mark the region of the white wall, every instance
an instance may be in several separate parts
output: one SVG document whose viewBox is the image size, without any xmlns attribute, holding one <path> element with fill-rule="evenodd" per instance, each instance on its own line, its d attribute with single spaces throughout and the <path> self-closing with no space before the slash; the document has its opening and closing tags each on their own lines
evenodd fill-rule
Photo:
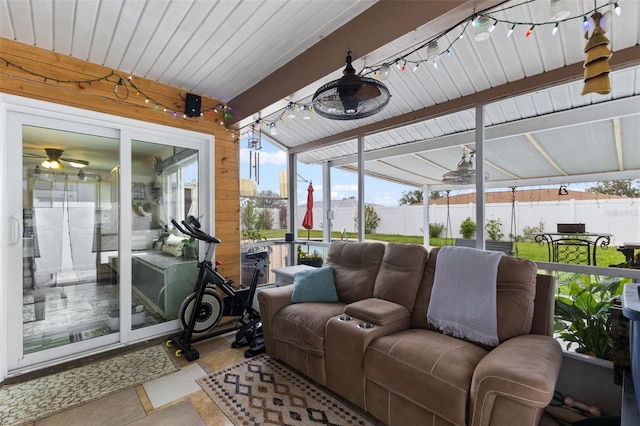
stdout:
<svg viewBox="0 0 640 426">
<path fill-rule="evenodd" d="M 599 233 L 609 233 L 614 235 L 611 245 L 619 245 L 626 242 L 640 242 L 640 200 L 620 199 L 603 201 L 595 200 L 577 200 L 516 203 L 516 234 L 521 235 L 524 227 L 538 227 L 542 221 L 546 232 L 555 232 L 557 223 L 585 223 L 586 232 Z M 423 206 L 399 206 L 395 207 L 375 206 L 375 210 L 380 218 L 380 223 L 377 229 L 377 234 L 422 235 Z M 504 235 L 503 239 L 507 239 L 510 232 L 512 211 L 510 203 L 491 203 L 486 206 L 485 214 L 487 219 L 499 219 L 502 224 L 501 231 Z M 467 216 L 475 220 L 475 204 L 450 205 L 451 233 L 453 237 L 460 237 L 460 224 Z M 343 227 L 349 232 L 356 232 L 355 223 L 353 219 L 356 215 L 356 207 L 343 207 L 334 209 L 333 231 L 340 231 Z M 429 210 L 430 223 L 447 224 L 447 205 L 430 205 Z M 321 230 L 324 224 L 322 208 L 314 208 L 314 229 Z M 298 207 L 298 217 L 304 217 L 305 207 Z"/>
</svg>

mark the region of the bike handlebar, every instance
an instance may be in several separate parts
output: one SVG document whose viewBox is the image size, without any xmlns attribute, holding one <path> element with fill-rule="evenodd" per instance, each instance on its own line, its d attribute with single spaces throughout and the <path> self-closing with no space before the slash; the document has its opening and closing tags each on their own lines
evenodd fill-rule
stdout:
<svg viewBox="0 0 640 426">
<path fill-rule="evenodd" d="M 197 218 L 189 216 L 187 221 L 183 220 L 181 221 L 183 225 L 186 229 L 182 228 L 175 219 L 171 219 L 172 224 L 182 233 L 196 239 L 204 241 L 208 243 L 213 243 L 218 244 L 222 241 L 215 237 L 210 235 L 199 229 L 200 224 Z M 191 225 L 195 223 L 195 227 Z"/>
</svg>

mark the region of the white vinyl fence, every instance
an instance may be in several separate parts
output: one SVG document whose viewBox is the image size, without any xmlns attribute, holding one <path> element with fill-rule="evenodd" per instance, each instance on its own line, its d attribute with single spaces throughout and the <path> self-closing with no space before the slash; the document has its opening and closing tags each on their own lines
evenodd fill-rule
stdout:
<svg viewBox="0 0 640 426">
<path fill-rule="evenodd" d="M 628 242 L 640 242 L 640 199 L 610 199 L 605 201 L 593 200 L 577 200 L 538 202 L 515 202 L 516 234 L 522 236 L 524 227 L 539 227 L 541 223 L 545 232 L 555 232 L 557 223 L 585 223 L 586 232 L 595 233 L 607 233 L 615 235 L 610 245 L 618 245 Z M 423 206 L 373 206 L 381 221 L 375 233 L 386 234 L 413 235 L 423 235 Z M 500 220 L 502 224 L 501 231 L 504 235 L 503 240 L 507 240 L 511 229 L 512 203 L 492 203 L 485 206 L 485 216 L 487 220 L 492 219 Z M 349 232 L 358 232 L 354 219 L 357 213 L 355 207 L 333 208 L 332 231 L 340 231 L 343 227 Z M 460 223 L 468 217 L 475 221 L 475 204 L 450 205 L 451 234 L 453 238 L 460 237 Z M 430 205 L 429 210 L 429 223 L 447 224 L 447 205 Z M 318 207 L 313 209 L 314 219 L 314 229 L 321 230 L 326 222 L 322 208 Z M 306 209 L 302 206 L 297 208 L 297 215 L 300 223 L 304 215 Z"/>
</svg>

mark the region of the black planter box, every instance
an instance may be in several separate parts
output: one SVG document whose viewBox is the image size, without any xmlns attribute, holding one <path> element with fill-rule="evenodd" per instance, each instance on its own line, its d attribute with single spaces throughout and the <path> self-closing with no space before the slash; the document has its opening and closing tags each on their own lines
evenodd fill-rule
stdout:
<svg viewBox="0 0 640 426">
<path fill-rule="evenodd" d="M 578 223 L 576 224 L 557 224 L 557 232 L 560 233 L 585 233 L 585 224 L 583 223 Z"/>
</svg>

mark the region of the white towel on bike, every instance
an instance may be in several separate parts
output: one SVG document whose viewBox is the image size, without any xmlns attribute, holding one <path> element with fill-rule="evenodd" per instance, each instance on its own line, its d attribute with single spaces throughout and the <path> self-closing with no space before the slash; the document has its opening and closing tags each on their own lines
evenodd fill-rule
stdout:
<svg viewBox="0 0 640 426">
<path fill-rule="evenodd" d="M 494 346 L 498 344 L 496 299 L 497 287 L 497 275 L 498 265 L 504 253 L 479 250 L 470 248 L 445 246 L 438 252 L 435 271 L 434 282 L 427 314 L 427 321 L 447 334 L 485 344 Z"/>
</svg>

